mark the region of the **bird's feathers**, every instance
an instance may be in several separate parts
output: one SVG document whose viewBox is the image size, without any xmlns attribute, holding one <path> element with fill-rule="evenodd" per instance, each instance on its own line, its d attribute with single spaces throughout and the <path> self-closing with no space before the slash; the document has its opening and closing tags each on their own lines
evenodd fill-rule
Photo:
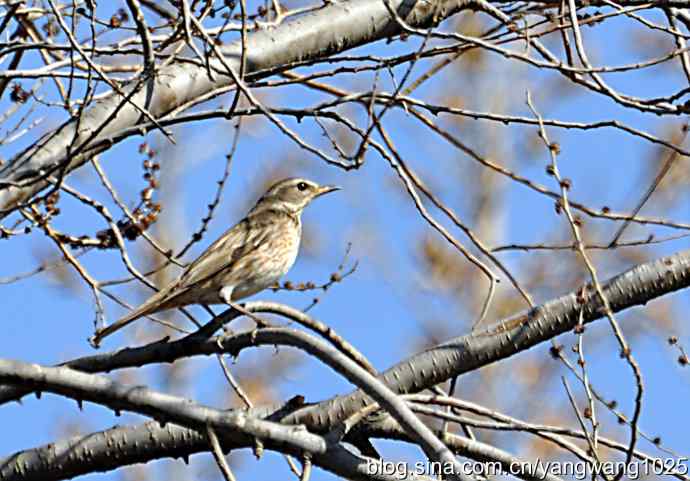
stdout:
<svg viewBox="0 0 690 481">
<path fill-rule="evenodd" d="M 337 186 L 322 186 L 305 179 L 292 178 L 283 180 L 271 186 L 245 218 L 226 232 L 206 249 L 202 255 L 188 266 L 177 279 L 152 296 L 140 306 L 108 327 L 97 331 L 91 341 L 96 347 L 102 338 L 116 331 L 140 317 L 163 310 L 194 304 L 213 304 L 229 301 L 220 295 L 221 290 L 232 293 L 232 301 L 249 296 L 266 288 L 273 284 L 290 269 L 298 253 L 301 235 L 300 215 L 304 207 L 317 197 L 337 189 Z"/>
<path fill-rule="evenodd" d="M 233 275 L 223 275 L 223 271 L 230 272 L 240 259 L 246 259 L 249 253 L 255 251 L 263 244 L 267 242 L 277 226 L 272 224 L 284 222 L 295 223 L 301 228 L 299 218 L 284 212 L 278 212 L 271 210 L 263 210 L 250 215 L 228 230 L 205 250 L 203 254 L 189 265 L 177 279 L 153 295 L 137 308 L 100 331 L 91 340 L 97 346 L 102 338 L 120 329 L 138 318 L 171 308 L 179 307 L 193 303 L 212 304 L 221 302 L 219 291 L 234 281 L 239 282 L 241 278 L 232 279 Z M 199 296 L 195 299 L 193 290 L 205 284 L 210 288 L 203 297 Z"/>
</svg>

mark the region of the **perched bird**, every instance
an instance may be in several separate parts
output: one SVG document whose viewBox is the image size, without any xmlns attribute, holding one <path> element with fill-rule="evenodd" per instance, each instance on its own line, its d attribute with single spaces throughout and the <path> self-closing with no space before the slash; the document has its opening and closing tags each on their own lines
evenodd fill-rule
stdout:
<svg viewBox="0 0 690 481">
<path fill-rule="evenodd" d="M 307 179 L 289 178 L 280 181 L 271 186 L 250 211 L 244 219 L 227 231 L 201 254 L 199 258 L 189 265 L 175 281 L 163 288 L 134 310 L 111 325 L 97 331 L 90 341 L 96 348 L 103 338 L 115 332 L 141 317 L 164 310 L 195 304 L 228 304 L 256 293 L 274 284 L 291 268 L 297 257 L 301 236 L 301 213 L 310 202 L 320 196 L 340 188 L 332 185 L 321 186 Z"/>
</svg>

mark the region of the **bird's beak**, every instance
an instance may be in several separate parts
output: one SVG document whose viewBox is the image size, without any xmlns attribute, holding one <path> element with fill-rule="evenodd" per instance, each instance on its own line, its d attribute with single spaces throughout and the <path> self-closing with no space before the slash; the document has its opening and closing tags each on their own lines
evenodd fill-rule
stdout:
<svg viewBox="0 0 690 481">
<path fill-rule="evenodd" d="M 328 193 L 336 191 L 342 189 L 338 186 L 334 185 L 327 185 L 323 186 L 320 186 L 317 190 L 315 197 L 318 197 Z"/>
</svg>

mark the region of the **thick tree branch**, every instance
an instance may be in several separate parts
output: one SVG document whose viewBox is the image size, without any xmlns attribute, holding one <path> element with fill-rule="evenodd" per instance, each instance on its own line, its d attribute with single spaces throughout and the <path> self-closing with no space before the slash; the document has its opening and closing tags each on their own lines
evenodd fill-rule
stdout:
<svg viewBox="0 0 690 481">
<path fill-rule="evenodd" d="M 328 444 L 322 437 L 309 433 L 305 430 L 255 418 L 243 410 L 222 411 L 204 406 L 187 399 L 155 391 L 144 386 L 135 386 L 119 383 L 104 376 L 84 373 L 65 367 L 48 367 L 16 361 L 0 359 L 0 381 L 32 387 L 37 390 L 55 393 L 76 400 L 80 405 L 84 401 L 90 401 L 113 409 L 116 413 L 125 410 L 149 416 L 163 423 L 174 422 L 205 432 L 205 426 L 211 426 L 223 431 L 232 431 L 257 439 L 269 439 L 279 444 L 286 444 L 311 453 L 325 453 Z"/>
<path fill-rule="evenodd" d="M 385 371 L 381 376 L 384 382 L 399 393 L 414 393 L 523 351 L 574 328 L 581 319 L 586 324 L 605 316 L 598 296 L 591 295 L 592 286 L 586 285 L 584 297 L 580 295 L 584 288 L 579 288 L 570 293 L 542 304 L 534 309 L 500 322 L 480 333 L 461 336 L 415 355 Z M 619 312 L 634 306 L 642 305 L 655 298 L 690 286 L 690 249 L 679 253 L 637 266 L 604 282 L 602 286 L 613 312 Z M 348 395 L 336 397 L 328 401 L 304 408 L 286 417 L 285 422 L 300 422 L 312 427 L 318 425 L 332 425 L 350 415 L 357 406 L 361 406 L 365 398 L 364 392 L 356 391 Z"/>
<path fill-rule="evenodd" d="M 597 296 L 577 296 L 581 289 L 577 289 L 571 293 L 548 302 L 530 312 L 524 313 L 499 323 L 480 334 L 462 336 L 413 356 L 391 368 L 379 377 L 392 389 L 399 393 L 418 392 L 448 379 L 520 352 L 575 327 L 581 315 L 584 322 L 589 323 L 603 316 Z M 637 266 L 605 282 L 603 288 L 613 311 L 617 312 L 690 286 L 690 251 L 683 251 L 676 254 Z M 222 351 L 231 353 L 249 344 L 246 333 L 223 340 L 224 344 L 219 347 L 215 340 L 186 338 L 170 343 L 161 343 L 78 360 L 73 364 L 106 370 L 157 362 L 170 362 L 176 358 Z M 294 410 L 287 415 L 276 413 L 268 419 L 297 424 L 305 424 L 310 431 L 316 433 L 328 431 L 370 401 L 361 390 L 350 394 Z M 90 470 L 83 459 L 68 462 L 63 459 L 54 459 L 50 462 L 39 461 L 47 448 L 38 448 L 21 453 L 23 470 L 33 477 L 20 473 L 7 479 L 64 479 L 56 474 L 56 463 L 67 463 L 66 472 L 77 469 L 87 472 L 100 469 L 100 464 L 93 464 Z M 120 466 L 170 456 L 188 455 L 208 448 L 205 440 L 201 449 L 191 439 L 185 449 L 185 438 L 178 441 L 167 452 L 161 443 L 171 441 L 170 437 L 137 444 L 136 453 L 122 454 Z M 149 425 L 124 428 L 133 440 L 150 429 Z M 268 344 L 273 329 L 256 331 L 256 341 L 263 339 Z M 0 463 L 5 466 L 20 453 Z M 224 448 L 243 447 L 239 444 L 232 446 L 226 444 Z M 101 456 L 102 451 L 92 451 L 94 456 Z"/>
<path fill-rule="evenodd" d="M 168 342 L 168 338 L 137 348 L 126 348 L 113 352 L 74 359 L 57 365 L 88 373 L 101 373 L 129 367 L 138 367 L 155 363 L 171 363 L 182 358 L 198 355 L 209 355 L 224 352 L 236 357 L 244 349 L 256 346 L 255 333 L 249 332 L 224 337 L 220 346 L 217 338 L 209 339 L 222 325 L 242 315 L 240 311 L 230 308 L 210 321 L 199 330 L 176 341 Z M 365 358 L 331 328 L 302 312 L 288 306 L 272 302 L 254 301 L 242 304 L 245 310 L 254 313 L 267 313 L 280 314 L 315 331 L 371 373 L 374 373 L 374 369 Z M 33 390 L 23 387 L 8 385 L 0 385 L 0 404 L 19 399 Z M 281 328 L 262 331 L 270 337 L 272 333 L 284 332 Z"/>
<path fill-rule="evenodd" d="M 190 455 L 209 451 L 208 440 L 203 433 L 170 423 L 162 427 L 158 422 L 152 421 L 136 426 L 117 426 L 102 432 L 71 438 L 30 450 L 22 451 L 0 461 L 0 480 L 44 481 L 71 478 L 88 473 L 109 471 L 128 464 L 143 463 L 160 458 L 178 458 L 187 462 Z M 384 470 L 375 468 L 380 461 L 356 455 L 341 445 L 330 445 L 326 454 L 314 454 L 311 458 L 313 464 L 345 478 L 356 480 L 379 481 L 432 481 L 428 477 L 412 475 L 403 478 L 384 474 Z M 252 448 L 253 441 L 234 432 L 228 431 L 218 434 L 224 449 Z M 280 451 L 300 457 L 301 452 L 293 451 L 287 446 L 281 446 Z M 277 448 L 270 440 L 265 443 L 267 449 Z"/>
<path fill-rule="evenodd" d="M 48 185 L 47 176 L 66 165 L 65 174 L 86 163 L 90 157 L 111 147 L 113 134 L 142 123 L 141 109 L 145 107 L 154 118 L 159 118 L 178 108 L 220 88 L 235 85 L 224 64 L 239 73 L 242 48 L 241 42 L 237 41 L 219 49 L 225 58 L 221 60 L 215 57 L 209 60 L 209 67 L 188 63 L 174 63 L 159 69 L 153 82 L 144 89 L 139 88 L 142 82 L 134 81 L 96 103 L 78 118 L 67 122 L 10 161 L 0 172 L 0 219 Z M 413 0 L 353 0 L 346 2 L 333 2 L 314 12 L 284 23 L 275 28 L 258 30 L 247 36 L 245 77 L 251 81 L 301 63 L 321 59 L 357 46 L 400 34 L 402 30 L 396 19 L 392 18 L 388 8 L 393 8 L 410 26 L 421 27 L 441 20 L 456 13 L 467 5 L 466 0 L 436 0 L 432 2 Z M 217 72 L 212 78 L 208 75 L 209 69 Z"/>
<path fill-rule="evenodd" d="M 66 367 L 47 367 L 15 361 L 0 360 L 0 382 L 10 383 L 64 395 L 80 402 L 85 399 L 118 410 L 123 409 L 147 415 L 164 422 L 169 421 L 199 429 L 208 425 L 222 429 L 233 429 L 259 439 L 272 439 L 280 443 L 291 444 L 310 453 L 325 453 L 326 445 L 322 439 L 307 432 L 256 418 L 243 411 L 224 412 L 198 405 L 188 400 L 154 391 L 143 386 L 129 386 L 118 383 L 102 376 L 83 373 Z M 420 445 L 431 459 L 453 467 L 453 474 L 448 478 L 461 480 L 466 479 L 454 455 L 412 411 L 409 406 L 380 381 L 334 347 L 306 333 L 290 329 L 284 329 L 266 339 L 264 331 L 252 334 L 258 344 L 292 345 L 313 355 L 362 389 L 393 417 Z"/>
</svg>

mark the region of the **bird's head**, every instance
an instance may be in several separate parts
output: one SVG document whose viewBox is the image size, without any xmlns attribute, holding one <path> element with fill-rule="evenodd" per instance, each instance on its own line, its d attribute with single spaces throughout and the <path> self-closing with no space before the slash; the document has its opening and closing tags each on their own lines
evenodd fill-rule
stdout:
<svg viewBox="0 0 690 481">
<path fill-rule="evenodd" d="M 267 208 L 284 210 L 293 214 L 299 214 L 311 201 L 320 196 L 341 189 L 333 185 L 320 185 L 307 179 L 299 178 L 288 178 L 277 182 L 270 187 L 257 203 L 253 211 L 262 210 Z"/>
</svg>

